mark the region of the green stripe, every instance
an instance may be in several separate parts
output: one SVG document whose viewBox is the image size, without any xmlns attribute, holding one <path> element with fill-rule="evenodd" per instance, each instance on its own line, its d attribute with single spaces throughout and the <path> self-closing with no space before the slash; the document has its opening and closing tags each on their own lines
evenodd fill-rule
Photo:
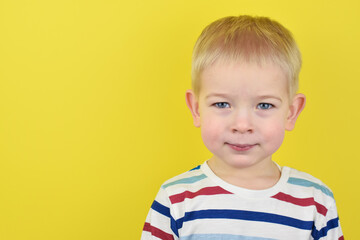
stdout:
<svg viewBox="0 0 360 240">
<path fill-rule="evenodd" d="M 194 183 L 203 179 L 207 177 L 206 176 L 205 174 L 202 174 L 200 175 L 187 178 L 180 179 L 173 182 L 168 183 L 163 185 L 162 188 L 164 188 L 164 189 L 170 186 L 177 185 L 177 184 L 181 184 Z"/>
<path fill-rule="evenodd" d="M 304 179 L 296 178 L 289 178 L 288 183 L 301 186 L 308 187 L 313 187 L 321 191 L 325 194 L 333 198 L 334 198 L 333 194 L 329 189 L 324 186 L 318 184 Z"/>
</svg>

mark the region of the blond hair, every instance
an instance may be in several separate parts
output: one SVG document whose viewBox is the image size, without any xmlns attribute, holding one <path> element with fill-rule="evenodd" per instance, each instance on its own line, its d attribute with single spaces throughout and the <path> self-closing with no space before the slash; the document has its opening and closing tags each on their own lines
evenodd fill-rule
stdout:
<svg viewBox="0 0 360 240">
<path fill-rule="evenodd" d="M 260 64 L 270 61 L 280 66 L 286 75 L 289 81 L 289 95 L 292 96 L 297 92 L 298 86 L 298 78 L 301 67 L 301 54 L 293 37 L 290 31 L 277 22 L 266 17 L 255 17 L 244 15 L 243 16 L 222 18 L 212 23 L 205 28 L 199 37 L 194 47 L 192 62 L 192 88 L 197 96 L 200 90 L 200 79 L 202 71 L 216 62 L 222 61 L 226 63 L 236 61 L 254 62 Z"/>
</svg>

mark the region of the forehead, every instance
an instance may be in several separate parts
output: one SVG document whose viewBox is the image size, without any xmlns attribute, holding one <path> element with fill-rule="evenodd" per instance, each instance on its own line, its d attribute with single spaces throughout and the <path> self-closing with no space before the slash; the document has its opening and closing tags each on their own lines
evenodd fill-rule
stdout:
<svg viewBox="0 0 360 240">
<path fill-rule="evenodd" d="M 287 78 L 285 73 L 281 67 L 271 62 L 266 62 L 261 64 L 241 61 L 237 62 L 231 62 L 227 63 L 223 62 L 218 62 L 209 66 L 202 72 L 200 80 L 200 94 L 211 91 L 212 92 L 230 91 L 236 93 L 243 94 L 247 92 L 278 93 L 288 92 L 289 86 Z"/>
</svg>

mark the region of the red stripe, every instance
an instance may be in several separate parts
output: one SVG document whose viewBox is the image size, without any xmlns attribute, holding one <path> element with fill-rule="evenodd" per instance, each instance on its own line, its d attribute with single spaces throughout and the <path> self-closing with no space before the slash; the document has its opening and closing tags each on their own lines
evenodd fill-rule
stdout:
<svg viewBox="0 0 360 240">
<path fill-rule="evenodd" d="M 187 198 L 191 199 L 197 196 L 202 195 L 208 195 L 227 194 L 232 194 L 231 192 L 227 191 L 220 187 L 216 186 L 214 187 L 209 187 L 203 188 L 195 192 L 186 191 L 175 195 L 170 196 L 170 200 L 172 204 L 177 203 L 184 201 L 186 197 Z"/>
<path fill-rule="evenodd" d="M 160 229 L 157 228 L 153 226 L 149 223 L 145 222 L 145 224 L 143 230 L 143 231 L 147 231 L 151 233 L 151 235 L 163 240 L 174 240 L 174 239 L 173 235 L 170 234 L 165 232 Z"/>
<path fill-rule="evenodd" d="M 344 240 L 344 237 L 342 236 L 337 240 Z"/>
<path fill-rule="evenodd" d="M 296 205 L 303 206 L 310 206 L 314 205 L 316 208 L 318 213 L 319 213 L 325 216 L 328 210 L 327 211 L 326 207 L 318 203 L 313 199 L 315 198 L 296 198 L 290 195 L 283 193 L 279 192 L 279 193 L 273 196 L 273 198 L 275 198 L 279 200 L 291 203 Z"/>
</svg>

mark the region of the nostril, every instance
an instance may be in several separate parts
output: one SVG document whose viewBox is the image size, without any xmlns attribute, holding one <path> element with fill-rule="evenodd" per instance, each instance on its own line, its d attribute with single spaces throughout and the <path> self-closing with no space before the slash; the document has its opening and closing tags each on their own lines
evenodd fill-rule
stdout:
<svg viewBox="0 0 360 240">
<path fill-rule="evenodd" d="M 232 127 L 232 132 L 235 133 L 243 133 L 241 134 L 248 133 L 252 133 L 253 131 L 253 129 L 251 125 L 247 123 L 242 123 L 244 124 L 237 124 Z"/>
</svg>

